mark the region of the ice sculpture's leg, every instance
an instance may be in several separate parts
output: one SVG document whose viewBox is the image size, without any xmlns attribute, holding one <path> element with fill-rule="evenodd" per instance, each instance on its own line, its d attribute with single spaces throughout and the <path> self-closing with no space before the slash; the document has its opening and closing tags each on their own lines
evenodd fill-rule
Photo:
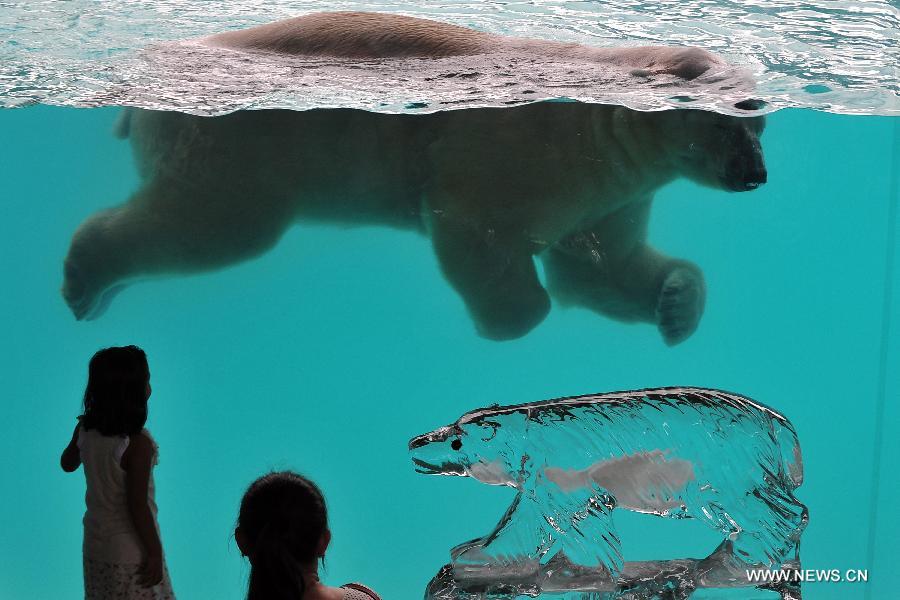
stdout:
<svg viewBox="0 0 900 600">
<path fill-rule="evenodd" d="M 734 551 L 736 556 L 751 564 L 760 564 L 774 568 L 779 567 L 787 561 L 799 561 L 799 541 L 808 520 L 807 508 L 794 497 L 792 493 L 773 486 L 767 486 L 755 490 L 745 498 L 745 507 L 742 521 L 743 529 L 734 541 Z"/>
<path fill-rule="evenodd" d="M 799 541 L 808 519 L 807 508 L 790 493 L 774 487 L 756 488 L 745 496 L 740 504 L 729 506 L 727 511 L 716 502 L 711 502 L 693 514 L 702 518 L 715 528 L 727 535 L 728 539 L 706 560 L 711 563 L 720 563 L 722 567 L 742 569 L 748 565 L 770 568 L 776 568 L 789 561 L 799 562 Z"/>
<path fill-rule="evenodd" d="M 273 246 L 291 221 L 287 202 L 280 198 L 256 196 L 252 202 L 241 201 L 246 191 L 202 188 L 183 181 L 158 178 L 148 182 L 125 204 L 93 215 L 80 226 L 73 238 L 65 264 L 63 295 L 77 317 L 95 316 L 97 305 L 103 303 L 103 297 L 118 285 L 131 279 L 165 273 L 188 273 L 220 267 L 257 256 Z"/>
<path fill-rule="evenodd" d="M 551 534 L 559 540 L 559 549 L 572 564 L 585 567 L 604 567 L 613 575 L 620 573 L 623 563 L 619 539 L 616 533 L 612 518 L 614 502 L 608 492 L 600 487 L 594 486 L 564 492 L 554 484 L 548 483 L 543 486 L 538 485 L 538 495 L 542 509 L 543 517 L 551 527 Z M 553 557 L 549 552 L 545 557 L 545 561 Z"/>
<path fill-rule="evenodd" d="M 512 503 L 491 533 L 481 538 L 458 545 L 450 553 L 455 568 L 463 566 L 512 565 L 527 563 L 535 563 L 546 554 L 553 542 L 543 515 L 529 492 L 519 492 Z"/>
<path fill-rule="evenodd" d="M 622 567 L 620 543 L 615 531 L 611 513 L 614 503 L 607 491 L 596 485 L 567 491 L 540 476 L 534 488 L 520 492 L 492 532 L 482 538 L 460 544 L 451 553 L 455 567 L 498 565 L 506 566 L 530 564 L 532 568 L 536 560 L 545 563 L 561 552 L 569 562 L 577 566 L 594 568 L 602 566 L 612 574 L 618 573 Z"/>
<path fill-rule="evenodd" d="M 451 284 L 463 298 L 480 334 L 486 338 L 500 340 L 513 339 L 526 334 L 544 319 L 550 308 L 549 296 L 539 282 L 533 258 L 526 242 L 502 235 L 489 229 L 487 225 L 474 221 L 463 221 L 448 217 L 430 218 L 429 227 L 434 248 L 443 273 Z"/>
<path fill-rule="evenodd" d="M 691 335 L 699 323 L 705 303 L 705 286 L 702 273 L 698 267 L 687 261 L 666 257 L 647 245 L 645 239 L 651 201 L 647 200 L 623 208 L 588 230 L 572 235 L 542 254 L 546 268 L 548 287 L 554 297 L 565 303 L 579 305 L 621 321 L 640 321 L 656 323 L 667 344 L 677 344 Z"/>
<path fill-rule="evenodd" d="M 451 553 L 455 569 L 489 566 L 519 566 L 522 570 L 535 568 L 538 561 L 545 563 L 561 552 L 571 564 L 584 567 L 604 567 L 612 574 L 618 573 L 623 565 L 619 539 L 615 533 L 611 515 L 612 506 L 610 498 L 605 491 L 595 487 L 562 493 L 553 483 L 546 486 L 538 485 L 535 491 L 520 492 L 493 531 L 482 538 L 459 545 Z"/>
</svg>

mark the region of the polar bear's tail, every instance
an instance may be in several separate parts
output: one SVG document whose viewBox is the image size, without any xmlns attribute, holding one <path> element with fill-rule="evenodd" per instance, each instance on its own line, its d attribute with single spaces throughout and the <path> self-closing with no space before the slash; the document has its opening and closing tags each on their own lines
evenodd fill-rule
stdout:
<svg viewBox="0 0 900 600">
<path fill-rule="evenodd" d="M 124 107 L 120 112 L 113 127 L 113 135 L 119 139 L 125 139 L 129 137 L 131 124 L 132 109 L 128 107 Z"/>
</svg>

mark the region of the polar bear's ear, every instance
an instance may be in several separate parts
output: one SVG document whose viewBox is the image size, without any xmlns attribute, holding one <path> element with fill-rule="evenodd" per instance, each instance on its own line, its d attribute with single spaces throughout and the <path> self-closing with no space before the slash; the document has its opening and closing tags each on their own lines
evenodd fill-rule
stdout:
<svg viewBox="0 0 900 600">
<path fill-rule="evenodd" d="M 734 107 L 741 110 L 750 111 L 755 111 L 760 110 L 766 107 L 767 103 L 765 101 L 757 99 L 747 99 L 734 104 Z"/>
</svg>

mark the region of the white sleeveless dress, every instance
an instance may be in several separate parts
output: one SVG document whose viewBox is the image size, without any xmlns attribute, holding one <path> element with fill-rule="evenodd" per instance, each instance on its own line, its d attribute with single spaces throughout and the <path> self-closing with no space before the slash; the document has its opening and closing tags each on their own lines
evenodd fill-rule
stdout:
<svg viewBox="0 0 900 600">
<path fill-rule="evenodd" d="M 83 552 L 85 600 L 175 600 L 166 568 L 163 564 L 163 582 L 151 588 L 142 587 L 138 582 L 138 570 L 144 555 L 143 547 L 132 522 L 127 503 L 126 474 L 121 467 L 121 458 L 131 440 L 126 436 L 105 436 L 94 430 L 81 429 L 77 441 L 86 480 L 86 512 L 83 520 L 84 528 Z M 155 488 L 151 469 L 148 490 L 148 503 L 158 530 Z M 158 447 L 146 429 L 142 432 L 150 439 L 154 449 L 152 464 L 158 463 Z"/>
</svg>

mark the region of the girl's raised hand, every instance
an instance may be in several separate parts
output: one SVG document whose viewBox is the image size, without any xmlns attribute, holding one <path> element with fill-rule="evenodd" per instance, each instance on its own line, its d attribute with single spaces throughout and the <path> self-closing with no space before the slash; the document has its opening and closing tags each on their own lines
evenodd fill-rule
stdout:
<svg viewBox="0 0 900 600">
<path fill-rule="evenodd" d="M 81 464 L 80 451 L 77 444 L 81 423 L 79 422 L 75 428 L 71 439 L 61 456 L 60 462 L 62 469 L 66 472 L 72 472 L 78 469 Z"/>
</svg>

